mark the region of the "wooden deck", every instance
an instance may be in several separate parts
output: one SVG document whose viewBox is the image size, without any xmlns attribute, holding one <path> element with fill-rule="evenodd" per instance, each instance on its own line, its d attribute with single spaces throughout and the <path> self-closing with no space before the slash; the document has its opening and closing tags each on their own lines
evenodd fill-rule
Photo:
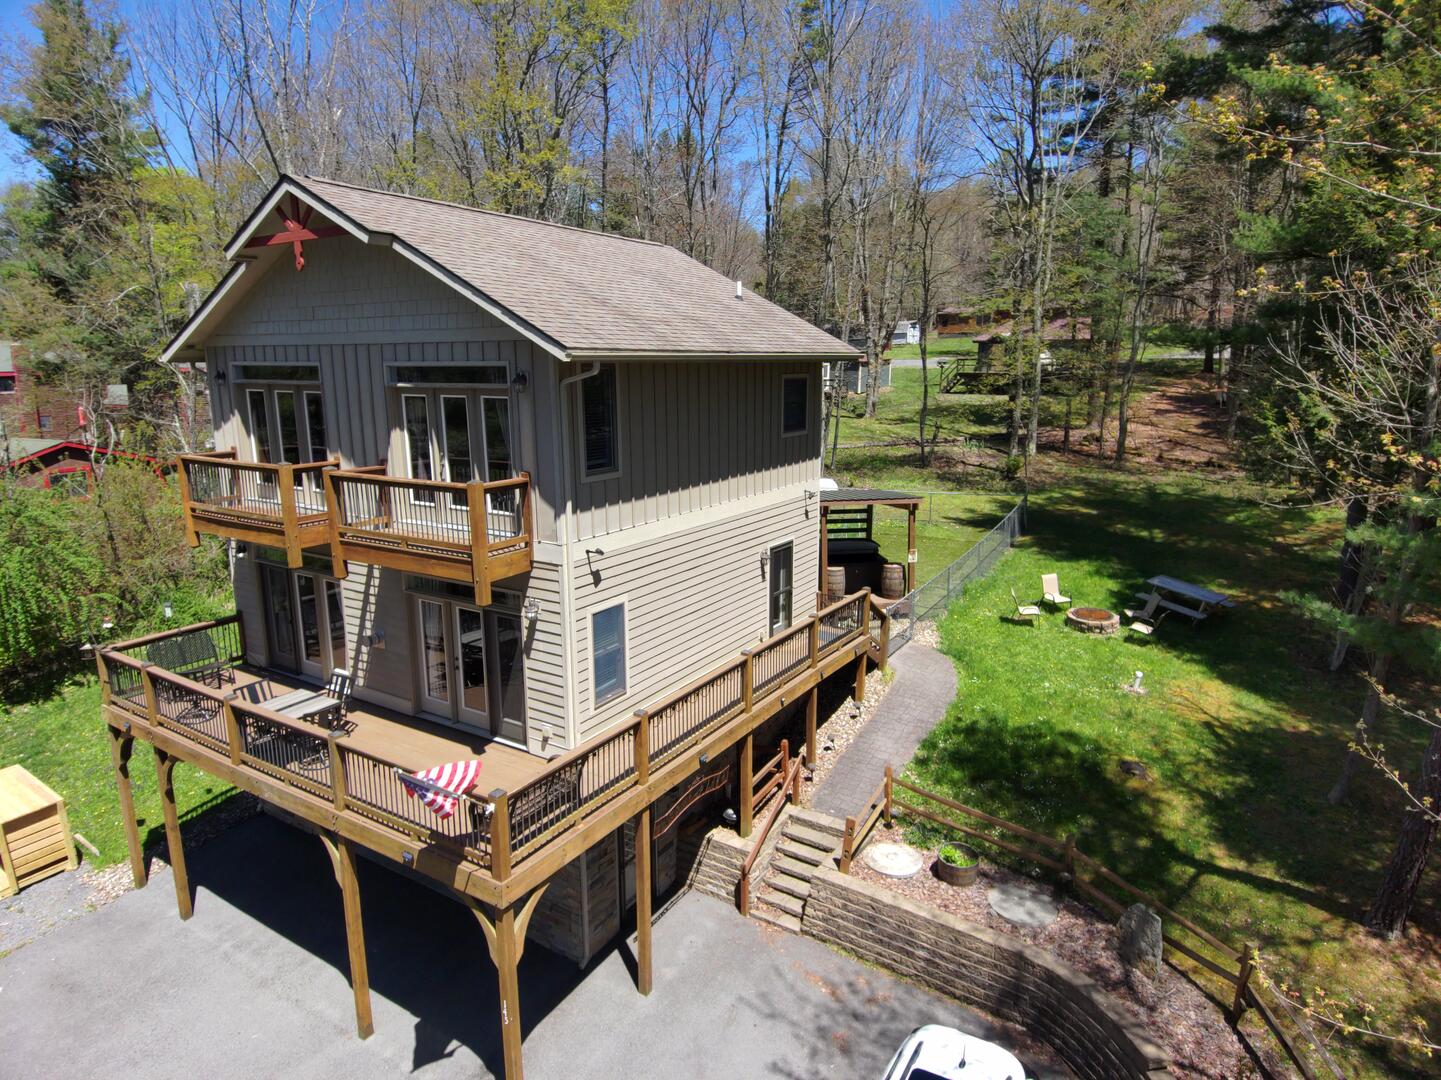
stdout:
<svg viewBox="0 0 1441 1080">
<path fill-rule="evenodd" d="M 547 768 L 547 760 L 512 746 L 494 741 L 485 736 L 352 698 L 340 743 L 389 762 L 411 772 L 457 760 L 477 758 L 483 763 L 476 791 L 513 790 L 527 783 Z M 292 690 L 317 685 L 297 677 L 247 668 L 236 668 L 234 690 L 238 697 L 259 705 Z"/>
</svg>

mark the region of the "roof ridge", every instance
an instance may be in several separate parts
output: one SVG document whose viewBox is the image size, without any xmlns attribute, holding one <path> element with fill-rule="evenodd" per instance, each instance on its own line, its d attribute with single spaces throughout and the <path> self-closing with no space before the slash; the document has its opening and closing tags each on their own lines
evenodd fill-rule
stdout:
<svg viewBox="0 0 1441 1080">
<path fill-rule="evenodd" d="M 338 186 L 361 192 L 411 200 L 459 209 L 465 211 L 582 233 L 592 236 L 663 248 L 671 246 L 657 241 L 627 236 L 621 233 L 607 232 L 535 218 L 477 207 L 452 201 L 370 187 L 330 178 L 303 174 L 293 178 L 300 182 L 316 182 Z"/>
</svg>

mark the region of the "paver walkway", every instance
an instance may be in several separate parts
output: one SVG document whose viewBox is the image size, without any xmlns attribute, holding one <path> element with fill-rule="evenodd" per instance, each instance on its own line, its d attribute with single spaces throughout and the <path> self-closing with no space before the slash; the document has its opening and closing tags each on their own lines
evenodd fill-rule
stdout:
<svg viewBox="0 0 1441 1080">
<path fill-rule="evenodd" d="M 841 817 L 860 812 L 882 778 L 884 767 L 888 762 L 898 770 L 908 762 L 924 737 L 943 717 L 956 694 L 957 682 L 954 665 L 950 658 L 923 643 L 913 642 L 890 660 L 894 680 L 870 721 L 846 750 L 815 793 L 811 804 L 818 810 Z"/>
</svg>

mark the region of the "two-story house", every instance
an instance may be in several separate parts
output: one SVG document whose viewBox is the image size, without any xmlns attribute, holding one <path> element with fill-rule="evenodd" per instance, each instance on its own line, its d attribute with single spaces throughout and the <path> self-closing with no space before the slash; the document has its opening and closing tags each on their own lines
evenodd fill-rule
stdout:
<svg viewBox="0 0 1441 1080">
<path fill-rule="evenodd" d="M 234 266 L 161 357 L 206 363 L 217 450 L 181 459 L 187 530 L 233 541 L 237 618 L 100 650 L 105 712 L 138 878 L 141 870 L 127 771 L 135 737 L 154 744 L 165 793 L 174 764 L 187 761 L 256 794 L 325 838 L 342 888 L 359 1030 L 370 1029 L 355 856 L 358 848 L 439 882 L 477 912 L 499 972 L 507 1075 L 521 1075 L 516 963 L 529 926 L 533 937 L 582 963 L 618 932 L 627 907 L 636 907 L 641 990 L 649 989 L 651 899 L 674 873 L 674 824 L 700 793 L 728 788 L 748 831 L 759 726 L 801 711 L 813 737 L 818 683 L 843 669 L 862 687 L 867 663 L 884 659 L 883 617 L 863 592 L 815 611 L 820 564 L 821 367 L 857 352 L 671 247 L 310 178 L 283 178 L 241 226 L 226 250 Z M 469 794 L 441 786 L 423 801 L 406 777 L 455 760 L 479 761 L 479 780 Z M 190 908 L 179 829 L 167 799 L 167 829 L 183 916 Z M 326 682 L 345 715 L 296 710 Z"/>
</svg>

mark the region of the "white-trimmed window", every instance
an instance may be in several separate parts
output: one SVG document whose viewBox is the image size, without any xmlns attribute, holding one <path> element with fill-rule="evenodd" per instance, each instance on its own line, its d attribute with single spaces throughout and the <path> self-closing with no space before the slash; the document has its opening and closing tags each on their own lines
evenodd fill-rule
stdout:
<svg viewBox="0 0 1441 1080">
<path fill-rule="evenodd" d="M 804 374 L 782 376 L 782 436 L 804 435 L 809 431 L 811 406 L 810 377 Z"/>
<path fill-rule="evenodd" d="M 624 603 L 619 603 L 593 612 L 591 616 L 592 687 L 594 704 L 598 706 L 625 693 L 627 686 L 626 655 L 626 615 Z"/>
<path fill-rule="evenodd" d="M 614 365 L 603 365 L 597 373 L 581 381 L 581 413 L 584 472 L 587 479 L 610 475 L 619 471 L 617 373 Z"/>
</svg>

